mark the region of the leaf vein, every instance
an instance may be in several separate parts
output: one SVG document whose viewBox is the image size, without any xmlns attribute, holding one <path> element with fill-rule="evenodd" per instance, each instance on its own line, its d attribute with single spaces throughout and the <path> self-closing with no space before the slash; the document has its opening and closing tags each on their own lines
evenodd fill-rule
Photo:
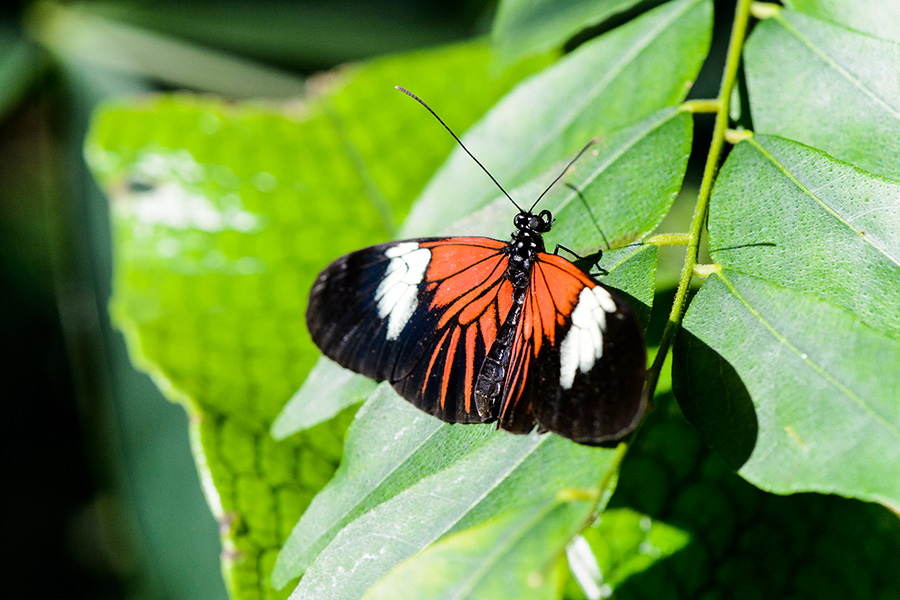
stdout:
<svg viewBox="0 0 900 600">
<path fill-rule="evenodd" d="M 718 275 L 731 292 L 772 335 L 782 344 L 792 352 L 803 362 L 855 404 L 861 408 L 867 413 L 887 431 L 896 437 L 900 438 L 900 430 L 850 389 L 832 376 L 821 366 L 809 359 L 808 354 L 802 352 L 793 344 L 757 311 L 738 291 L 721 270 Z"/>
<path fill-rule="evenodd" d="M 822 198 L 815 194 L 770 153 L 754 138 L 749 138 L 748 141 L 768 160 L 805 194 L 815 201 L 836 219 L 856 234 L 858 238 L 884 256 L 891 262 L 900 268 L 900 258 L 892 256 L 889 251 L 878 244 L 873 240 L 871 236 L 863 235 L 863 231 L 852 225 L 850 220 L 841 214 L 827 203 Z"/>
<path fill-rule="evenodd" d="M 852 73 L 840 64 L 822 49 L 805 36 L 792 24 L 781 15 L 778 15 L 777 20 L 789 33 L 793 34 L 796 38 L 836 71 L 876 103 L 880 105 L 895 118 L 900 119 L 900 112 L 868 87 Z"/>
</svg>

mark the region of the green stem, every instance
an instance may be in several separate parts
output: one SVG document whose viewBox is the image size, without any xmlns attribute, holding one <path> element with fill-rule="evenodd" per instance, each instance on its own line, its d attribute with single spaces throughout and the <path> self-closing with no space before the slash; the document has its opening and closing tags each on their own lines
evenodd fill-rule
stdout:
<svg viewBox="0 0 900 600">
<path fill-rule="evenodd" d="M 691 238 L 689 233 L 666 233 L 655 235 L 645 241 L 645 243 L 660 246 L 687 246 L 690 242 Z"/>
<path fill-rule="evenodd" d="M 750 12 L 751 0 L 738 0 L 723 78 L 718 97 L 714 100 L 697 101 L 683 105 L 685 110 L 693 112 L 704 112 L 714 106 L 716 110 L 716 121 L 711 144 L 689 234 L 658 235 L 653 242 L 659 245 L 688 245 L 686 257 L 675 300 L 657 353 L 648 375 L 646 391 L 648 398 L 652 398 L 672 339 L 683 315 L 685 298 L 696 266 L 700 239 L 706 217 L 711 188 L 716 174 L 728 126 L 730 96 L 736 77 Z M 612 463 L 599 484 L 592 514 L 583 525 L 582 531 L 592 524 L 600 507 L 605 504 L 614 489 L 617 475 L 622 462 L 633 444 L 635 438 L 643 423 L 616 448 Z M 700 272 L 716 268 L 710 266 Z"/>
<path fill-rule="evenodd" d="M 728 127 L 731 92 L 735 82 L 750 13 L 751 0 L 738 0 L 727 54 L 725 67 L 719 93 L 717 97 L 718 106 L 714 130 L 695 209 L 690 229 L 690 239 L 681 276 L 669 317 L 660 342 L 659 348 L 648 376 L 647 390 L 648 398 L 653 398 L 661 370 L 673 338 L 683 318 L 686 298 L 697 261 L 701 235 L 705 224 L 712 186 L 716 176 Z"/>
<path fill-rule="evenodd" d="M 692 100 L 686 101 L 681 105 L 680 109 L 684 111 L 690 112 L 695 114 L 700 113 L 716 113 L 720 107 L 720 102 L 717 100 L 705 100 L 700 99 L 696 100 Z"/>
</svg>

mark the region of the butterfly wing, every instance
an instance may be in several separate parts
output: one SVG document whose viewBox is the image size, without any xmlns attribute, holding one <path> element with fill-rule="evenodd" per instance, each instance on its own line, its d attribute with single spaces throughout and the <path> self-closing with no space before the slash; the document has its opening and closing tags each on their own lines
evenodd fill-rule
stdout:
<svg viewBox="0 0 900 600">
<path fill-rule="evenodd" d="M 601 443 L 617 439 L 634 429 L 643 413 L 645 406 L 643 387 L 646 374 L 646 360 L 641 326 L 634 312 L 616 293 L 583 273 L 574 264 L 559 256 L 538 252 L 513 345 L 505 396 L 499 418 L 501 428 L 516 432 L 529 431 L 536 421 L 542 430 L 550 430 L 580 443 Z"/>
<path fill-rule="evenodd" d="M 380 381 L 389 380 L 401 396 L 427 412 L 449 422 L 486 422 L 496 417 L 478 412 L 473 399 L 472 383 L 512 305 L 512 286 L 504 276 L 508 262 L 504 241 L 474 238 L 431 238 L 376 245 L 341 257 L 323 270 L 312 287 L 306 318 L 313 340 L 325 355 L 347 368 Z"/>
</svg>

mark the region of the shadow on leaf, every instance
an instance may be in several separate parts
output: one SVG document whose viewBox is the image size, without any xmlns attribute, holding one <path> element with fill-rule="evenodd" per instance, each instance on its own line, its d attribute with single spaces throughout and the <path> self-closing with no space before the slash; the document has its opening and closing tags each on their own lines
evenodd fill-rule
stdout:
<svg viewBox="0 0 900 600">
<path fill-rule="evenodd" d="M 748 460 L 756 444 L 758 433 L 758 423 L 753 403 L 747 390 L 739 375 L 727 360 L 685 328 L 680 328 L 673 349 L 673 391 L 687 420 L 697 428 L 706 442 L 715 449 L 732 469 L 737 470 Z"/>
<path fill-rule="evenodd" d="M 893 598 L 900 587 L 900 572 L 891 566 L 900 551 L 900 521 L 884 507 L 855 500 L 809 493 L 781 497 L 758 489 L 732 472 L 719 456 L 707 449 L 694 429 L 683 419 L 671 393 L 658 397 L 658 409 L 651 414 L 624 463 L 618 487 L 600 521 L 584 533 L 597 560 L 602 580 L 594 582 L 598 589 L 606 589 L 618 599 L 645 598 Z"/>
</svg>

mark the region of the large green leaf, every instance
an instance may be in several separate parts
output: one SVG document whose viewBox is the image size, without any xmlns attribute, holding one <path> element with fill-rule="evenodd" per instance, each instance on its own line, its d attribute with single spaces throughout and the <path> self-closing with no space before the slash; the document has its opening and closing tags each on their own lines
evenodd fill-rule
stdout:
<svg viewBox="0 0 900 600">
<path fill-rule="evenodd" d="M 600 136 L 635 123 L 662 108 L 676 104 L 684 98 L 707 52 L 710 38 L 711 3 L 706 0 L 674 0 L 583 45 L 551 67 L 520 84 L 488 113 L 463 139 L 468 147 L 506 188 L 522 185 L 556 162 L 569 158 L 592 137 Z M 429 183 L 402 230 L 404 236 L 426 235 L 440 231 L 496 196 L 496 188 L 461 149 L 457 149 Z M 434 108 L 443 113 L 444 106 L 434 102 Z M 528 198 L 522 198 L 520 203 L 530 203 Z"/>
<path fill-rule="evenodd" d="M 878 174 L 900 178 L 900 45 L 873 37 L 790 10 L 782 10 L 755 28 L 746 45 L 746 72 L 754 130 L 761 133 L 774 134 L 805 143 Z"/>
<path fill-rule="evenodd" d="M 488 437 L 494 426 L 450 426 L 400 400 L 387 384 L 383 384 L 363 407 L 348 432 L 344 459 L 333 480 L 317 496 L 291 534 L 279 556 L 273 578 L 276 585 L 283 585 L 304 571 L 336 536 L 343 530 L 369 511 L 429 477 L 457 464 L 490 440 L 500 448 L 521 438 L 504 433 Z M 640 304 L 650 306 L 653 296 L 653 266 L 657 254 L 655 246 L 615 250 L 604 255 L 601 266 L 609 271 L 608 279 Z M 329 548 L 317 561 L 325 563 L 320 568 L 320 577 L 338 561 L 350 559 L 346 548 Z M 492 460 L 484 463 L 480 468 L 503 467 Z M 407 534 L 412 537 L 423 534 L 412 528 Z M 393 519 L 404 518 L 399 513 Z"/>
<path fill-rule="evenodd" d="M 723 269 L 710 278 L 690 304 L 676 345 L 674 370 L 676 391 L 686 415 L 741 475 L 761 488 L 782 493 L 813 491 L 841 494 L 900 507 L 900 480 L 895 476 L 900 459 L 900 352 L 900 340 L 867 326 L 854 314 L 811 295 L 728 269 Z"/>
<path fill-rule="evenodd" d="M 695 431 L 678 412 L 670 394 L 662 396 L 625 460 L 617 489 L 598 523 L 584 533 L 594 556 L 578 542 L 568 552 L 571 566 L 586 590 L 596 591 L 592 598 L 611 597 L 623 600 L 650 598 L 684 599 L 713 598 L 881 599 L 896 598 L 900 583 L 900 571 L 894 568 L 900 548 L 900 520 L 886 508 L 854 500 L 815 494 L 797 494 L 785 497 L 763 492 L 733 473 L 715 453 L 708 450 Z"/>
<path fill-rule="evenodd" d="M 194 415 L 197 458 L 210 500 L 225 532 L 225 567 L 236 599 L 278 595 L 266 581 L 281 543 L 316 491 L 325 484 L 336 467 L 349 414 L 278 444 L 267 433 L 284 400 L 295 390 L 318 355 L 305 330 L 305 293 L 322 264 L 344 252 L 389 237 L 415 194 L 454 142 L 441 131 L 417 126 L 420 116 L 392 86 L 401 72 L 407 84 L 435 97 L 445 97 L 468 85 L 478 90 L 471 101 L 454 107 L 456 122 L 469 124 L 523 74 L 524 66 L 495 79 L 486 74 L 488 52 L 483 45 L 473 45 L 386 59 L 335 74 L 317 95 L 289 108 L 234 106 L 221 101 L 183 96 L 165 96 L 110 105 L 98 114 L 85 149 L 91 166 L 110 198 L 116 259 L 112 309 L 136 362 L 151 374 L 169 396 L 185 401 Z M 400 145 L 414 150 L 388 151 Z"/>
<path fill-rule="evenodd" d="M 512 598 L 534 600 L 552 600 L 558 597 L 560 584 L 557 564 L 571 538 L 582 528 L 593 507 L 589 499 L 569 500 L 554 499 L 543 506 L 539 505 L 524 514 L 513 513 L 487 520 L 481 524 L 447 537 L 396 567 L 365 594 L 364 600 L 391 600 L 403 597 L 427 598 L 431 600 Z M 569 490 L 561 490 L 559 495 L 565 497 Z"/>
<path fill-rule="evenodd" d="M 688 113 L 674 109 L 663 109 L 632 126 L 609 134 L 592 149 L 541 202 L 540 209 L 550 209 L 556 218 L 555 228 L 545 236 L 549 250 L 559 243 L 574 251 L 588 253 L 602 246 L 604 237 L 615 247 L 640 239 L 656 227 L 668 211 L 681 185 L 690 151 L 692 138 L 692 119 Z M 291 400 L 273 427 L 273 433 L 279 438 L 312 425 L 359 401 L 371 385 L 341 369 L 329 361 L 320 361 L 300 391 Z M 516 213 L 506 197 L 500 196 L 465 218 L 444 229 L 444 233 L 505 238 L 512 227 L 511 216 Z M 656 250 L 644 254 L 653 264 L 632 264 L 630 270 L 618 269 L 616 273 L 632 273 L 637 287 L 630 294 L 639 300 L 637 304 L 644 320 L 648 318 L 654 280 L 646 275 L 655 269 Z M 513 191 L 514 197 L 536 198 L 559 173 L 562 166 L 554 166 L 542 175 Z M 604 281 L 614 287 L 618 285 L 614 277 Z"/>
<path fill-rule="evenodd" d="M 543 237 L 551 252 L 557 242 L 577 252 L 589 252 L 606 245 L 615 248 L 641 239 L 656 228 L 670 209 L 681 186 L 690 153 L 693 133 L 693 122 L 690 113 L 667 107 L 630 126 L 606 134 L 549 190 L 535 210 L 550 210 L 554 217 L 553 229 Z M 450 225 L 434 223 L 444 233 L 459 235 L 477 234 L 508 240 L 515 209 L 505 196 L 496 194 L 473 206 L 471 213 Z M 560 173 L 564 165 L 558 163 L 510 192 L 526 209 Z"/>
<path fill-rule="evenodd" d="M 493 26 L 492 39 L 502 59 L 509 60 L 558 47 L 579 31 L 602 23 L 609 18 L 638 4 L 642 0 L 571 0 L 567 2 L 557 2 L 553 0 L 503 0 L 499 5 Z"/>
<path fill-rule="evenodd" d="M 398 562 L 421 550 L 444 535 L 462 531 L 490 519 L 508 515 L 523 517 L 535 507 L 552 501 L 562 488 L 594 489 L 608 472 L 616 468 L 615 451 L 578 445 L 558 436 L 533 434 L 518 436 L 496 431 L 445 469 L 422 479 L 359 517 L 339 532 L 306 572 L 291 598 L 338 598 L 345 600 L 359 597 Z M 443 428 L 451 428 L 448 436 L 468 435 L 463 428 L 442 424 Z M 451 441 L 448 447 L 453 448 L 457 445 Z"/>
<path fill-rule="evenodd" d="M 900 4 L 893 0 L 785 0 L 784 4 L 792 9 L 866 33 L 889 40 L 900 42 Z"/>
<path fill-rule="evenodd" d="M 719 174 L 711 203 L 708 227 L 710 252 L 715 262 L 736 270 L 767 279 L 778 284 L 815 293 L 828 301 L 845 307 L 872 326 L 900 333 L 900 247 L 900 182 L 875 176 L 809 147 L 774 136 L 757 135 L 737 145 Z"/>
</svg>

